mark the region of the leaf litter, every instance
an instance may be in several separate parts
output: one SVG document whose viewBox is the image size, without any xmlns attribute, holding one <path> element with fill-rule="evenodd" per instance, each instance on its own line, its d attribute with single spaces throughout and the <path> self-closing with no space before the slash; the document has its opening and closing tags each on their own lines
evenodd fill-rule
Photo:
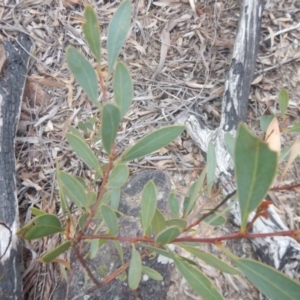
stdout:
<svg viewBox="0 0 300 300">
<path fill-rule="evenodd" d="M 230 0 L 224 2 L 175 0 L 155 2 L 140 0 L 134 2 L 133 27 L 126 44 L 122 49 L 121 56 L 129 68 L 134 82 L 134 103 L 123 121 L 122 128 L 117 138 L 117 148 L 121 151 L 146 134 L 163 126 L 174 123 L 182 113 L 188 113 L 195 110 L 204 115 L 210 125 L 216 128 L 221 109 L 220 104 L 225 76 L 229 65 L 239 14 L 239 7 L 236 1 Z M 91 175 L 80 160 L 73 155 L 64 138 L 68 124 L 78 125 L 79 121 L 89 119 L 96 111 L 75 81 L 67 68 L 65 57 L 65 47 L 71 44 L 91 60 L 93 56 L 84 40 L 82 30 L 84 1 L 80 0 L 28 0 L 24 1 L 4 0 L 4 6 L 0 6 L 0 40 L 15 39 L 20 31 L 29 35 L 34 44 L 28 82 L 34 82 L 24 96 L 16 147 L 18 196 L 21 219 L 21 225 L 30 220 L 32 214 L 28 208 L 33 206 L 61 216 L 58 204 L 58 197 L 55 175 L 56 162 L 62 170 L 89 179 Z M 255 74 L 249 99 L 248 125 L 260 135 L 259 117 L 272 111 L 280 118 L 279 109 L 275 110 L 280 88 L 286 88 L 290 96 L 290 105 L 287 112 L 289 126 L 299 121 L 300 95 L 300 28 L 299 24 L 300 14 L 299 1 L 286 1 L 275 0 L 266 2 L 262 25 L 260 46 Z M 190 140 L 185 134 L 163 150 L 128 164 L 132 173 L 145 169 L 161 168 L 168 172 L 173 181 L 173 186 L 182 197 L 204 167 L 204 159 L 195 145 L 186 146 Z M 40 264 L 36 259 L 59 244 L 60 238 L 56 235 L 50 238 L 31 242 L 24 251 L 24 291 L 27 299 L 50 299 L 53 290 L 60 281 L 61 271 L 55 264 Z M 257 291 L 245 278 L 222 274 L 203 266 L 203 270 L 213 281 L 228 299 L 258 299 Z M 299 227 L 300 207 L 296 191 L 275 192 L 275 204 L 292 227 Z M 107 70 L 106 38 L 108 23 L 119 4 L 109 1 L 91 1 L 97 12 L 103 38 L 102 69 Z M 168 295 L 169 299 L 198 299 L 178 274 L 174 274 L 173 282 Z M 232 242 L 227 245 L 233 251 L 241 256 L 254 257 L 249 244 Z M 299 181 L 299 160 L 296 160 L 280 183 L 285 184 Z M 227 233 L 234 230 L 230 225 L 220 228 L 201 225 L 201 236 Z M 281 137 L 281 145 L 284 149 L 295 140 L 295 134 L 286 134 Z M 206 246 L 208 251 L 222 257 L 222 253 L 210 246 Z M 99 159 L 105 164 L 105 155 L 100 152 Z M 112 91 L 108 91 L 108 98 L 112 101 Z M 98 152 L 99 142 L 92 146 Z M 206 204 L 205 208 L 213 207 L 213 203 Z M 68 253 L 63 259 L 68 260 Z"/>
</svg>

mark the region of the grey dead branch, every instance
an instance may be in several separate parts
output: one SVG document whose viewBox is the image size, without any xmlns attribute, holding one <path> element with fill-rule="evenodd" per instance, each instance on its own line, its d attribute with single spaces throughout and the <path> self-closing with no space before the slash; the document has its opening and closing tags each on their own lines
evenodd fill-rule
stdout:
<svg viewBox="0 0 300 300">
<path fill-rule="evenodd" d="M 240 18 L 236 40 L 233 51 L 231 63 L 225 83 L 224 93 L 222 99 L 222 115 L 220 124 L 218 128 L 214 130 L 210 130 L 205 123 L 201 116 L 191 115 L 184 121 L 187 127 L 187 131 L 196 144 L 198 145 L 202 152 L 206 153 L 208 148 L 209 141 L 213 141 L 216 150 L 217 168 L 217 177 L 224 187 L 225 193 L 230 193 L 236 189 L 235 183 L 231 183 L 234 172 L 232 159 L 227 151 L 224 138 L 227 131 L 235 136 L 237 126 L 240 121 L 246 121 L 246 117 L 248 108 L 248 100 L 251 82 L 253 78 L 256 63 L 257 51 L 260 39 L 260 29 L 262 17 L 264 1 L 258 1 L 244 0 L 241 6 L 241 11 Z M 298 242 L 292 238 L 288 237 L 273 237 L 275 238 L 258 239 L 250 240 L 253 246 L 257 256 L 260 260 L 284 272 L 292 277 L 298 277 L 298 272 L 300 257 L 300 246 Z M 274 209 L 274 205 L 268 209 L 269 219 L 261 217 L 255 222 L 251 231 L 254 233 L 263 233 L 281 231 L 288 229 Z M 240 213 L 238 204 L 235 204 L 230 212 L 234 222 L 238 227 L 240 224 Z M 250 217 L 249 222 L 254 216 L 254 212 Z"/>
</svg>

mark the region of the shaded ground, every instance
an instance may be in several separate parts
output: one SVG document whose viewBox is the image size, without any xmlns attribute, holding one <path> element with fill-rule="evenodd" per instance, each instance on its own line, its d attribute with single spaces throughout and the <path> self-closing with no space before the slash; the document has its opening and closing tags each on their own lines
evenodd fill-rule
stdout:
<svg viewBox="0 0 300 300">
<path fill-rule="evenodd" d="M 196 103 L 213 127 L 218 125 L 220 110 L 220 99 L 234 41 L 239 14 L 239 4 L 233 0 L 221 1 L 199 1 L 193 6 L 187 1 L 146 2 L 139 0 L 134 3 L 133 29 L 120 56 L 130 68 L 134 82 L 135 96 L 133 106 L 124 120 L 118 139 L 118 147 L 120 151 L 148 132 L 161 126 L 174 123 L 180 112 L 191 110 Z M 28 208 L 34 206 L 51 213 L 60 212 L 55 175 L 56 163 L 61 169 L 89 179 L 90 174 L 70 150 L 64 139 L 68 124 L 77 125 L 79 121 L 88 119 L 95 111 L 67 68 L 65 58 L 65 47 L 72 44 L 88 57 L 92 57 L 82 35 L 83 5 L 86 1 L 74 0 L 26 0 L 22 1 L 4 0 L 4 4 L 0 4 L 0 39 L 14 39 L 20 30 L 31 36 L 34 46 L 31 53 L 32 60 L 22 107 L 16 147 L 18 178 L 18 193 L 22 223 L 26 222 L 32 217 Z M 276 100 L 280 88 L 286 88 L 290 94 L 289 123 L 299 122 L 300 93 L 300 1 L 268 0 L 266 4 L 262 26 L 262 35 L 255 76 L 251 90 L 248 119 L 248 125 L 260 135 L 259 116 L 276 110 Z M 183 136 L 171 145 L 143 159 L 129 164 L 132 173 L 147 169 L 163 169 L 170 174 L 172 185 L 179 195 L 185 195 L 188 187 L 200 172 L 204 160 L 187 135 Z M 42 265 L 36 260 L 41 254 L 55 246 L 59 240 L 59 236 L 26 245 L 25 255 L 24 286 L 27 299 L 49 299 L 54 289 L 60 281 L 60 271 L 56 265 Z M 250 284 L 242 278 L 235 280 L 203 266 L 203 270 L 210 276 L 228 299 L 258 299 Z M 279 212 L 291 228 L 299 227 L 300 219 L 299 191 L 276 193 L 275 203 Z M 90 0 L 97 12 L 101 26 L 103 46 L 102 68 L 107 68 L 106 43 L 107 26 L 117 6 L 115 2 Z M 170 299 L 195 299 L 185 282 L 175 274 Z M 161 56 L 161 45 L 168 40 L 168 36 L 160 36 L 168 20 L 175 20 L 175 27 L 169 32 L 170 44 L 164 61 Z M 283 184 L 299 182 L 298 161 L 291 169 Z M 240 255 L 252 255 L 246 243 L 232 245 Z M 219 229 L 201 228 L 202 235 L 228 231 L 228 228 Z M 283 147 L 289 145 L 296 135 L 289 135 L 282 138 Z M 105 156 L 101 152 L 99 159 L 105 163 Z M 111 100 L 113 96 L 109 90 L 108 96 Z M 95 151 L 100 147 L 96 143 Z"/>
</svg>

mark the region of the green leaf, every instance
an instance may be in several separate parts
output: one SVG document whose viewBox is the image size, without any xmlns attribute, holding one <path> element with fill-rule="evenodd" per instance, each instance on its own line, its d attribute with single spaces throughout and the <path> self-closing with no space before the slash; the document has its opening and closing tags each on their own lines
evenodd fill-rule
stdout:
<svg viewBox="0 0 300 300">
<path fill-rule="evenodd" d="M 122 187 L 126 182 L 128 180 L 129 174 L 129 170 L 127 165 L 123 164 L 119 164 L 113 168 L 109 176 L 108 184 L 107 187 L 109 188 L 118 189 Z"/>
<path fill-rule="evenodd" d="M 120 113 L 120 111 L 118 107 L 112 104 L 109 103 L 104 105 L 102 112 L 102 120 L 101 133 L 103 146 L 107 153 L 111 154 L 113 144 L 115 143 L 115 139 L 118 131 L 121 118 Z"/>
<path fill-rule="evenodd" d="M 84 137 L 82 135 L 77 129 L 72 126 L 68 126 L 68 128 L 71 134 L 75 135 L 76 136 L 83 141 L 85 141 Z"/>
<path fill-rule="evenodd" d="M 69 174 L 62 171 L 58 171 L 58 177 L 62 184 L 63 189 L 65 194 L 69 199 L 71 201 L 76 204 L 76 206 L 80 208 L 83 207 L 88 208 L 88 201 L 85 189 L 85 187 L 79 179 L 75 176 L 69 175 Z"/>
<path fill-rule="evenodd" d="M 142 266 L 142 273 L 143 273 L 149 277 L 150 278 L 157 281 L 162 281 L 163 279 L 162 275 L 155 270 L 146 266 Z"/>
<path fill-rule="evenodd" d="M 84 227 L 84 225 L 89 215 L 88 213 L 85 213 L 81 214 L 81 215 L 78 221 L 78 225 L 80 229 L 83 229 Z"/>
<path fill-rule="evenodd" d="M 125 41 L 129 32 L 131 20 L 131 4 L 129 0 L 125 0 L 119 7 L 113 16 L 108 28 L 107 46 L 108 60 L 108 67 L 110 74 L 113 69 L 118 56 Z"/>
<path fill-rule="evenodd" d="M 249 214 L 258 207 L 267 193 L 271 185 L 276 173 L 278 157 L 277 153 L 270 150 L 267 144 L 261 141 L 249 131 L 245 124 L 241 124 L 238 129 L 235 151 L 235 170 L 239 203 L 241 212 L 241 230 L 246 229 Z"/>
<path fill-rule="evenodd" d="M 234 151 L 235 143 L 235 139 L 231 133 L 227 132 L 225 134 L 225 142 L 228 152 L 233 160 L 234 157 Z"/>
<path fill-rule="evenodd" d="M 265 133 L 270 124 L 274 118 L 274 115 L 265 115 L 260 118 L 260 126 L 263 133 Z"/>
<path fill-rule="evenodd" d="M 70 70 L 74 76 L 76 80 L 80 85 L 93 103 L 94 105 L 98 105 L 98 84 L 96 74 L 92 66 L 88 60 L 73 47 L 68 47 L 66 53 L 68 66 Z"/>
<path fill-rule="evenodd" d="M 89 193 L 88 191 L 87 198 L 87 207 L 91 207 L 96 201 L 97 197 L 97 193 L 94 191 L 90 191 Z"/>
<path fill-rule="evenodd" d="M 33 215 L 38 216 L 43 215 L 47 214 L 46 213 L 34 207 L 31 207 L 29 208 Z"/>
<path fill-rule="evenodd" d="M 95 56 L 98 63 L 102 62 L 101 61 L 101 50 L 100 35 L 100 31 L 96 13 L 95 12 L 92 6 L 88 5 L 87 5 L 84 12 L 84 16 L 86 20 L 82 27 L 83 27 L 83 31 L 90 48 Z"/>
<path fill-rule="evenodd" d="M 300 293 L 300 283 L 290 278 L 284 274 L 273 268 L 257 261 L 252 260 L 248 259 L 234 259 L 234 262 L 237 266 L 248 278 L 267 298 L 274 300 L 298 300 Z"/>
<path fill-rule="evenodd" d="M 187 226 L 187 221 L 183 219 L 175 218 L 177 219 L 172 219 L 166 220 L 166 226 L 168 227 L 172 226 L 176 226 L 182 229 L 186 228 Z"/>
<path fill-rule="evenodd" d="M 216 167 L 216 157 L 214 145 L 213 145 L 210 141 L 208 145 L 207 158 L 207 185 L 208 193 L 210 196 L 212 186 L 215 179 Z"/>
<path fill-rule="evenodd" d="M 91 168 L 98 172 L 102 175 L 102 171 L 101 169 L 97 158 L 93 152 L 83 139 L 81 139 L 73 134 L 67 133 L 66 137 L 68 142 L 78 157 L 83 160 L 83 162 L 89 166 Z"/>
<path fill-rule="evenodd" d="M 124 282 L 127 278 L 127 274 L 125 271 L 121 273 L 117 278 L 122 282 Z"/>
<path fill-rule="evenodd" d="M 205 299 L 210 300 L 220 300 L 224 298 L 222 296 L 210 280 L 196 267 L 188 263 L 183 259 L 182 258 L 177 256 L 178 255 L 173 255 L 173 258 L 176 266 L 180 272 L 196 293 Z"/>
<path fill-rule="evenodd" d="M 281 89 L 279 95 L 279 108 L 281 112 L 281 116 L 284 120 L 286 113 L 289 101 L 289 97 L 288 93 L 286 89 Z"/>
<path fill-rule="evenodd" d="M 184 212 L 183 217 L 185 218 L 193 209 L 196 201 L 200 195 L 200 193 L 202 189 L 204 180 L 206 175 L 207 167 L 207 165 L 202 171 L 197 181 L 192 184 L 189 191 L 189 197 L 185 197 L 184 202 Z"/>
<path fill-rule="evenodd" d="M 223 216 L 218 215 L 214 213 L 206 217 L 203 221 L 208 224 L 214 226 L 220 226 L 226 223 L 227 219 Z M 200 216 L 198 217 L 201 217 L 201 213 Z"/>
<path fill-rule="evenodd" d="M 137 289 L 139 285 L 141 279 L 142 271 L 142 263 L 141 258 L 139 253 L 135 248 L 133 244 L 132 246 L 132 251 L 130 264 L 128 274 L 128 281 L 129 287 L 133 290 Z"/>
<path fill-rule="evenodd" d="M 124 257 L 123 250 L 119 241 L 115 240 L 116 241 L 112 241 L 112 242 L 118 253 L 123 264 L 124 262 Z"/>
<path fill-rule="evenodd" d="M 240 272 L 235 268 L 228 264 L 224 262 L 216 256 L 201 250 L 194 247 L 187 246 L 182 244 L 178 244 L 179 246 L 183 248 L 187 251 L 207 264 L 225 273 L 237 275 L 240 275 Z"/>
<path fill-rule="evenodd" d="M 90 245 L 89 256 L 90 259 L 94 259 L 96 256 L 98 252 L 99 248 L 99 241 L 98 239 L 94 239 L 90 241 Z"/>
<path fill-rule="evenodd" d="M 169 227 L 168 227 L 161 232 L 160 232 L 156 238 L 156 243 L 162 245 L 167 244 L 171 242 L 181 234 L 181 231 L 179 227 L 175 226 L 171 226 Z"/>
<path fill-rule="evenodd" d="M 129 109 L 131 105 L 134 94 L 133 91 L 133 84 L 131 76 L 129 71 L 125 64 L 121 62 L 117 62 L 114 77 L 113 85 L 113 89 L 115 97 L 115 100 L 120 110 L 122 119 Z"/>
<path fill-rule="evenodd" d="M 141 212 L 140 210 L 141 217 L 141 221 L 144 237 L 146 234 L 146 232 L 151 223 L 155 213 L 157 202 L 157 192 L 156 187 L 153 181 L 151 179 L 144 187 L 142 192 L 141 203 Z"/>
<path fill-rule="evenodd" d="M 175 193 L 173 192 L 169 195 L 168 202 L 171 213 L 171 217 L 173 218 L 177 218 L 179 216 L 180 208 L 179 200 L 176 197 Z"/>
<path fill-rule="evenodd" d="M 67 241 L 65 242 L 54 249 L 48 252 L 41 257 L 42 262 L 46 263 L 50 263 L 52 261 L 61 254 L 68 250 L 71 246 L 71 242 L 69 241 Z"/>
<path fill-rule="evenodd" d="M 134 145 L 128 148 L 122 156 L 121 159 L 124 161 L 129 161 L 146 155 L 158 150 L 163 147 L 167 146 L 171 142 L 183 132 L 186 126 L 178 125 L 168 126 L 157 130 L 147 135 L 141 139 Z"/>
<path fill-rule="evenodd" d="M 102 216 L 109 230 L 110 234 L 115 235 L 117 235 L 118 229 L 118 220 L 114 211 L 108 206 L 104 204 L 101 205 L 101 210 Z"/>
<path fill-rule="evenodd" d="M 160 210 L 156 208 L 154 216 L 151 224 L 153 229 L 155 233 L 155 234 L 159 234 L 160 232 L 166 228 L 166 222 L 164 217 Z"/>
<path fill-rule="evenodd" d="M 113 189 L 111 195 L 111 208 L 114 210 L 118 210 L 120 200 L 121 196 L 121 190 L 119 189 Z"/>
<path fill-rule="evenodd" d="M 293 126 L 290 128 L 285 129 L 285 132 L 291 132 L 300 133 L 300 122 L 298 123 L 297 123 Z"/>
<path fill-rule="evenodd" d="M 24 237 L 24 239 L 28 240 L 32 240 L 40 238 L 57 233 L 65 231 L 65 230 L 61 225 L 60 221 L 59 220 L 55 215 L 48 214 L 44 214 L 39 216 L 38 216 L 33 219 L 24 227 L 17 232 L 17 234 Z"/>
</svg>

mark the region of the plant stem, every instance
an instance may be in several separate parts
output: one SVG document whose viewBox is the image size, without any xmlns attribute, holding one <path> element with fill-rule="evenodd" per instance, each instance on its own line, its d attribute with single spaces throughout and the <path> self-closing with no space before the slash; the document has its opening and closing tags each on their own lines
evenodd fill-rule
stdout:
<svg viewBox="0 0 300 300">
<path fill-rule="evenodd" d="M 183 237 L 174 239 L 171 243 L 182 242 L 206 243 L 214 244 L 223 241 L 227 240 L 240 239 L 250 239 L 270 237 L 277 236 L 289 236 L 294 238 L 294 235 L 300 234 L 300 228 L 295 230 L 291 230 L 283 231 L 268 233 L 254 233 L 256 234 L 249 233 L 245 233 L 237 232 L 229 235 L 219 236 L 220 237 L 205 238 Z M 151 243 L 155 244 L 156 242 L 154 238 L 144 237 L 127 237 L 113 236 L 102 234 L 97 234 L 93 235 L 82 235 L 81 238 L 84 239 L 99 239 L 116 240 L 124 242 L 128 242 L 132 243 L 143 242 Z"/>
<path fill-rule="evenodd" d="M 81 255 L 79 250 L 77 246 L 75 246 L 73 247 L 76 258 L 78 259 L 82 266 L 84 268 L 88 275 L 94 283 L 96 286 L 100 287 L 101 285 L 101 284 L 96 278 L 93 274 L 90 269 Z"/>
</svg>

